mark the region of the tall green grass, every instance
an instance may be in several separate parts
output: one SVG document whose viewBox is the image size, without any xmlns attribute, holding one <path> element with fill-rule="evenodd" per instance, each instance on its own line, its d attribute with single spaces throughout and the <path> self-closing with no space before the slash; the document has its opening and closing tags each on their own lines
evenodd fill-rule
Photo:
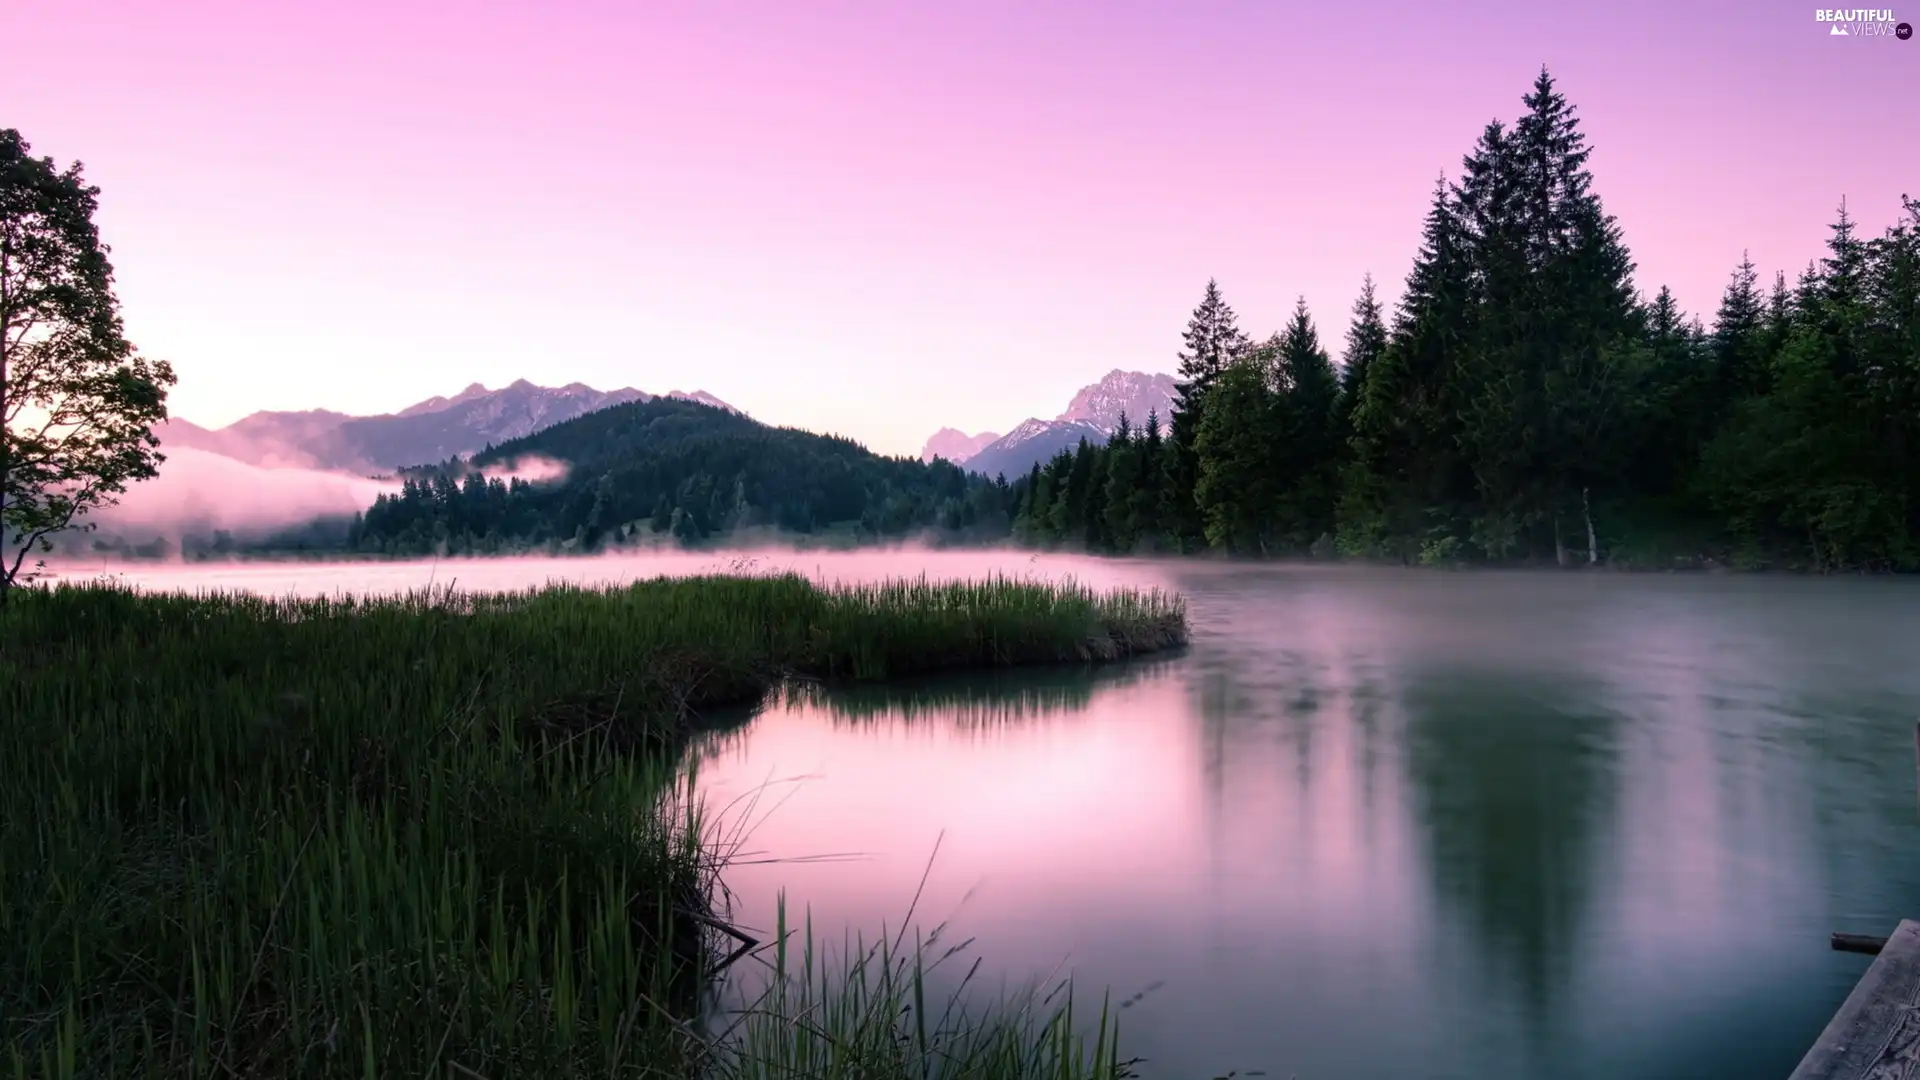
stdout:
<svg viewBox="0 0 1920 1080">
<path fill-rule="evenodd" d="M 1120 1058 L 1115 1010 L 1105 1000 L 1093 1018 L 1092 1035 L 1084 1034 L 1069 981 L 1041 982 L 992 998 L 990 1010 L 980 1011 L 970 993 L 982 967 L 978 957 L 942 990 L 935 988 L 940 969 L 964 957 L 969 943 L 945 944 L 945 926 L 907 943 L 904 932 L 870 942 L 850 936 L 835 951 L 822 948 L 809 920 L 797 935 L 789 931 L 784 902 L 780 904 L 774 952 L 762 988 L 744 1007 L 731 1012 L 716 1041 L 724 1050 L 731 1075 L 742 1080 L 866 1080 L 877 1077 L 912 1077 L 918 1080 L 996 1080 L 1003 1077 L 1067 1080 L 1089 1077 L 1127 1077 L 1134 1062 Z"/>
<path fill-rule="evenodd" d="M 19 1078 L 100 1076 L 427 1077 L 764 1075 L 750 1041 L 725 1041 L 692 1022 L 726 938 L 707 908 L 721 861 L 676 766 L 696 710 L 752 701 L 789 676 L 868 679 L 960 667 L 1117 658 L 1185 641 L 1185 616 L 1176 597 L 997 581 L 821 589 L 797 577 L 708 577 L 494 595 L 444 592 L 378 600 L 154 595 L 95 585 L 19 592 L 0 615 L 0 1070 Z M 869 1071 L 860 1076 L 1110 1076 L 1111 1054 L 1058 1028 L 1023 1026 L 1018 1010 L 965 1027 L 1035 1052 L 1028 1065 L 980 1051 L 981 1072 Z M 839 1025 L 901 992 L 854 961 L 832 986 L 777 980 L 738 1036 L 781 1017 L 828 1048 L 862 1036 L 798 1014 L 834 1001 Z M 882 967 L 903 972 L 908 954 L 892 950 Z"/>
</svg>

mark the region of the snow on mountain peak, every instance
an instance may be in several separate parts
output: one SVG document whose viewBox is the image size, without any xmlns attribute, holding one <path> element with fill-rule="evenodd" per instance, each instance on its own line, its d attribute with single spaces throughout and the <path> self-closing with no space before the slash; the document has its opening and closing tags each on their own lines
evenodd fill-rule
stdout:
<svg viewBox="0 0 1920 1080">
<path fill-rule="evenodd" d="M 953 428 L 942 428 L 927 441 L 921 456 L 923 461 L 941 457 L 988 475 L 1003 470 L 1022 472 L 1037 457 L 1049 457 L 1057 448 L 1074 446 L 1082 437 L 1100 444 L 1116 428 L 1123 412 L 1131 425 L 1143 428 L 1150 413 L 1156 413 L 1163 427 L 1169 420 L 1176 392 L 1175 378 L 1167 374 L 1124 371 L 1116 368 L 1076 393 L 1066 409 L 1052 421 L 1030 417 L 1001 437 L 986 431 L 975 437 Z"/>
<path fill-rule="evenodd" d="M 997 441 L 1007 446 L 1014 446 L 1053 430 L 1056 422 L 1043 420 L 1036 418 L 1027 418 Z M 1069 423 L 1074 421 L 1059 421 Z"/>
</svg>

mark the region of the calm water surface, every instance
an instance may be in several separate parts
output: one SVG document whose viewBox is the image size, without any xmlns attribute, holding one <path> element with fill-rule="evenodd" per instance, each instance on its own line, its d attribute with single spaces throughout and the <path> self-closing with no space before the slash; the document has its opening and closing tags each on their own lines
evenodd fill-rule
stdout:
<svg viewBox="0 0 1920 1080">
<path fill-rule="evenodd" d="M 1124 1044 L 1148 1077 L 1209 1078 L 1234 1070 L 1310 1079 L 1786 1077 L 1870 960 L 1828 951 L 1830 930 L 1882 933 L 1920 910 L 1920 836 L 1912 727 L 1920 707 L 1920 584 L 1915 581 L 1432 573 L 901 555 L 760 557 L 754 568 L 792 567 L 823 578 L 1014 573 L 1172 586 L 1189 596 L 1195 642 L 1179 657 L 1102 671 L 999 674 L 870 689 L 765 711 L 705 745 L 698 782 L 764 862 L 744 861 L 728 874 L 742 922 L 769 927 L 778 893 L 828 931 L 897 925 L 927 873 L 915 921 L 973 937 L 988 971 L 1014 982 L 1070 971 L 1081 985 L 1146 996 L 1124 1012 Z M 436 582 L 480 589 L 722 568 L 712 558 L 140 571 L 144 584 L 283 592 L 376 591 Z"/>
</svg>

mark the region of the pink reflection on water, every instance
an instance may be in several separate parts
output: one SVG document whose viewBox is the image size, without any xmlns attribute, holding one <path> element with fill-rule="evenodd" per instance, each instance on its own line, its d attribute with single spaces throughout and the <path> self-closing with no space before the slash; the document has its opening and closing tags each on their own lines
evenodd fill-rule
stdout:
<svg viewBox="0 0 1920 1080">
<path fill-rule="evenodd" d="M 928 927 L 953 917 L 957 937 L 974 937 L 996 970 L 1036 976 L 1063 964 L 1121 996 L 1162 980 L 1170 994 L 1193 993 L 1196 957 L 1219 970 L 1264 969 L 1263 979 L 1304 980 L 1339 967 L 1344 986 L 1403 996 L 1414 986 L 1421 960 L 1402 946 L 1430 919 L 1396 753 L 1387 749 L 1359 669 L 1352 657 L 1367 628 L 1332 605 L 1309 600 L 1252 620 L 1291 623 L 1286 642 L 1303 650 L 1296 666 L 1270 664 L 1225 675 L 1230 714 L 1204 706 L 1210 674 L 1181 661 L 1157 667 L 1135 684 L 1098 685 L 1088 701 L 979 733 L 951 709 L 927 709 L 915 720 L 898 708 L 858 722 L 820 705 L 771 709 L 747 728 L 717 741 L 697 777 L 708 804 L 728 822 L 751 826 L 743 860 L 726 874 L 741 921 L 765 930 L 784 891 L 793 921 L 810 912 L 835 940 L 842 926 L 872 934 L 902 921 L 924 874 L 929 876 L 914 922 Z M 1275 710 L 1308 685 L 1319 693 L 1310 710 Z"/>
<path fill-rule="evenodd" d="M 697 775 L 709 806 L 750 829 L 743 850 L 770 853 L 780 861 L 754 864 L 749 854 L 727 875 L 746 923 L 770 927 L 775 897 L 784 888 L 792 913 L 811 908 L 829 924 L 868 927 L 900 922 L 938 845 L 916 921 L 929 926 L 955 913 L 967 899 L 972 910 L 1035 912 L 1102 893 L 1153 906 L 1190 902 L 1202 877 L 1194 871 L 1206 854 L 1185 841 L 1193 829 L 1200 779 L 1191 738 L 1164 718 L 1182 708 L 1178 682 L 1163 680 L 1096 693 L 1097 715 L 1064 714 L 996 727 L 991 740 L 978 737 L 941 714 L 911 723 L 895 712 L 853 722 L 818 704 L 777 709 L 714 748 Z M 788 862 L 823 855 L 851 855 L 846 861 Z M 751 811 L 744 803 L 762 791 Z"/>
</svg>

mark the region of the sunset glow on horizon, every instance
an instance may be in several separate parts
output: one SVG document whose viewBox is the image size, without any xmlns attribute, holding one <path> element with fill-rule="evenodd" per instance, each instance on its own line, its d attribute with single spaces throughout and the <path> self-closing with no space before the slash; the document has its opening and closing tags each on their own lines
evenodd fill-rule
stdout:
<svg viewBox="0 0 1920 1080">
<path fill-rule="evenodd" d="M 477 382 L 705 390 L 767 422 L 849 435 L 884 453 L 913 454 L 937 427 L 1004 431 L 1027 416 L 1051 417 L 1109 369 L 1172 371 L 1186 319 L 1212 276 L 1256 336 L 1275 330 L 1302 294 L 1335 354 L 1363 275 L 1397 298 L 1436 176 L 1453 173 L 1488 119 L 1511 118 L 1543 63 L 1580 112 L 1598 189 L 1624 230 L 1644 293 L 1669 284 L 1687 311 L 1708 319 L 1744 249 L 1769 281 L 1817 256 L 1842 197 L 1869 236 L 1891 223 L 1920 170 L 1912 102 L 1920 99 L 1920 42 L 1831 36 L 1812 8 L 1788 3 L 1566 6 L 985 3 L 333 4 L 299 8 L 190 1 L 162 4 L 15 1 L 0 9 L 0 37 L 19 44 L 0 69 L 0 127 L 17 127 L 39 155 L 86 163 L 132 341 L 179 372 L 171 413 L 213 427 L 263 408 L 382 413 Z"/>
</svg>

